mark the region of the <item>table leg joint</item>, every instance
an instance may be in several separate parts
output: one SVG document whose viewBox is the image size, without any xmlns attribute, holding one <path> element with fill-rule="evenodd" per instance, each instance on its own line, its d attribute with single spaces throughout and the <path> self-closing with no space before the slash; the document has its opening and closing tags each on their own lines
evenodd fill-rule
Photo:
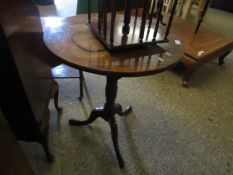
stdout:
<svg viewBox="0 0 233 175">
<path fill-rule="evenodd" d="M 91 113 L 89 118 L 87 120 L 81 121 L 75 120 L 73 119 L 69 120 L 70 125 L 72 125 L 81 126 L 90 124 L 100 117 L 102 118 L 109 123 L 111 129 L 111 133 L 113 144 L 116 154 L 117 158 L 120 168 L 124 168 L 124 161 L 122 157 L 119 149 L 118 140 L 118 131 L 117 124 L 115 118 L 115 114 L 117 114 L 121 116 L 125 115 L 132 111 L 132 107 L 130 106 L 125 109 L 127 110 L 122 110 L 122 106 L 119 104 L 115 103 L 115 101 L 117 94 L 117 83 L 120 78 L 118 77 L 107 76 L 107 82 L 105 90 L 106 102 L 104 106 L 104 107 L 94 109 Z"/>
</svg>

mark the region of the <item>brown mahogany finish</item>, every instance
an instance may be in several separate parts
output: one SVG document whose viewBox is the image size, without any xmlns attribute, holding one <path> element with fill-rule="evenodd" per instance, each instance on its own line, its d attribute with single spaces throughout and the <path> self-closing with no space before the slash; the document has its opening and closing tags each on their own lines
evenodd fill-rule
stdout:
<svg viewBox="0 0 233 175">
<path fill-rule="evenodd" d="M 125 111 L 122 110 L 122 106 L 119 104 L 115 103 L 115 101 L 117 94 L 117 83 L 119 78 L 120 80 L 120 77 L 111 76 L 107 76 L 107 83 L 105 89 L 106 102 L 104 106 L 104 107 L 97 108 L 93 110 L 92 111 L 89 118 L 88 119 L 84 121 L 80 121 L 71 119 L 69 122 L 72 125 L 80 126 L 85 125 L 91 124 L 93 122 L 99 117 L 103 118 L 103 119 L 109 123 L 111 130 L 112 139 L 114 147 L 116 153 L 120 168 L 124 168 L 124 161 L 120 153 L 118 143 L 118 133 L 117 124 L 115 118 L 115 114 L 117 114 L 121 116 L 123 116 L 131 112 L 132 108 L 130 105 Z"/>
<path fill-rule="evenodd" d="M 88 14 L 88 19 L 89 25 L 93 32 L 103 45 L 109 50 L 120 50 L 139 47 L 142 47 L 146 45 L 154 45 L 158 43 L 169 42 L 168 37 L 174 14 L 174 11 L 171 13 L 167 27 L 161 26 L 163 18 L 162 12 L 163 6 L 163 0 L 151 1 L 153 0 L 144 0 L 142 8 L 142 17 L 138 17 L 138 8 L 141 2 L 140 1 L 126 0 L 123 6 L 125 7 L 122 18 L 119 19 L 116 6 L 119 2 L 116 0 L 112 0 L 108 1 L 104 0 L 99 0 L 98 18 L 91 18 L 93 15 L 90 8 L 91 1 L 88 1 L 89 5 Z M 178 0 L 173 3 L 173 9 L 175 9 L 177 4 Z M 156 21 L 156 25 L 150 25 L 154 23 L 151 21 Z M 108 10 L 109 6 L 111 3 L 110 10 Z M 154 15 L 155 6 L 157 7 Z M 154 8 L 150 9 L 151 5 Z M 149 19 L 148 21 L 149 14 L 151 14 Z"/>
<path fill-rule="evenodd" d="M 109 123 L 111 130 L 112 139 L 114 147 L 120 167 L 124 168 L 124 161 L 119 150 L 117 124 L 115 118 L 115 114 L 124 115 L 131 111 L 132 107 L 128 107 L 126 111 L 122 111 L 121 105 L 116 103 L 115 101 L 117 94 L 117 82 L 122 77 L 135 77 L 155 74 L 166 70 L 176 65 L 183 56 L 184 51 L 182 44 L 175 44 L 175 39 L 179 39 L 172 37 L 169 38 L 170 42 L 152 46 L 143 47 L 136 49 L 108 52 L 92 33 L 87 24 L 87 16 L 77 16 L 64 19 L 56 19 L 59 21 L 56 27 L 46 25 L 48 22 L 46 18 L 42 20 L 45 27 L 44 41 L 48 48 L 65 63 L 73 67 L 89 72 L 106 76 L 106 85 L 105 90 L 106 102 L 103 107 L 97 108 L 92 111 L 89 118 L 85 121 L 70 120 L 70 124 L 80 126 L 89 124 L 95 121 L 99 116 Z"/>
<path fill-rule="evenodd" d="M 224 63 L 224 59 L 230 52 L 233 48 L 233 38 L 229 37 L 217 32 L 210 29 L 204 28 L 206 27 L 201 26 L 197 34 L 194 33 L 195 29 L 195 24 L 185 20 L 175 17 L 172 30 L 171 32 L 180 38 L 184 42 L 185 52 L 185 57 L 181 60 L 186 69 L 186 71 L 183 77 L 183 86 L 189 86 L 189 79 L 193 74 L 200 66 L 213 60 L 219 57 L 219 63 L 220 65 Z"/>
<path fill-rule="evenodd" d="M 42 18 L 42 24 L 44 27 L 44 41 L 46 45 L 52 53 L 60 57 L 61 61 L 73 67 L 97 74 L 106 75 L 111 75 L 113 74 L 122 77 L 129 77 L 149 75 L 161 72 L 176 64 L 183 54 L 183 44 L 175 44 L 175 40 L 180 40 L 173 36 L 169 37 L 171 42 L 157 45 L 127 50 L 109 52 L 96 38 L 89 29 L 87 22 L 86 15 L 81 15 L 63 19 L 62 18 L 52 19 L 57 21 L 57 26 L 49 26 L 50 18 Z"/>
</svg>

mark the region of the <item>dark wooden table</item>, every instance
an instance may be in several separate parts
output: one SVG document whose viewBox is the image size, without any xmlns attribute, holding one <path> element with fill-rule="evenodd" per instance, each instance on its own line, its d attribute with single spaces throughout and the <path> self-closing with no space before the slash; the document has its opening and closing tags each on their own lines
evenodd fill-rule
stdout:
<svg viewBox="0 0 233 175">
<path fill-rule="evenodd" d="M 122 169 L 124 166 L 124 161 L 120 153 L 118 143 L 118 135 L 117 124 L 115 118 L 115 114 L 124 115 L 133 109 L 129 106 L 124 112 L 121 105 L 115 102 L 117 94 L 117 86 L 118 80 L 122 77 L 136 77 L 156 74 L 164 71 L 176 65 L 183 56 L 184 52 L 182 44 L 175 37 L 171 37 L 169 43 L 165 43 L 157 46 L 153 46 L 145 48 L 140 48 L 132 50 L 113 52 L 108 52 L 91 33 L 87 24 L 87 16 L 83 15 L 64 19 L 56 18 L 43 18 L 42 23 L 44 27 L 44 42 L 51 52 L 60 58 L 62 62 L 72 67 L 92 73 L 106 76 L 107 81 L 105 90 L 106 102 L 103 107 L 93 109 L 88 119 L 84 121 L 72 120 L 69 121 L 70 124 L 80 126 L 89 124 L 95 121 L 99 116 L 110 124 L 112 140 L 119 164 Z"/>
</svg>

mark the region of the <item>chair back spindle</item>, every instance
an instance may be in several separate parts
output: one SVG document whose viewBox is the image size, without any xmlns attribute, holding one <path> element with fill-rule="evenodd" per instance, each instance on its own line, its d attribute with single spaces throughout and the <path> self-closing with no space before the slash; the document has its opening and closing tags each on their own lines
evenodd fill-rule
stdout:
<svg viewBox="0 0 233 175">
<path fill-rule="evenodd" d="M 112 11 L 111 18 L 111 24 L 110 39 L 111 45 L 113 45 L 114 39 L 114 30 L 115 24 L 116 10 L 116 2 L 117 1 L 113 0 L 112 3 L 111 11 L 112 9 L 111 13 Z"/>
<path fill-rule="evenodd" d="M 89 25 L 95 35 L 102 43 L 107 49 L 111 50 L 124 49 L 143 46 L 165 42 L 169 42 L 168 36 L 172 23 L 173 17 L 178 0 L 175 0 L 173 4 L 167 27 L 164 27 L 162 11 L 163 9 L 164 0 L 125 0 L 123 15 L 121 11 L 117 12 L 118 6 L 118 1 L 114 0 L 98 0 L 98 12 L 97 17 L 90 18 L 93 15 L 96 16 L 94 12 L 92 15 L 91 9 L 91 1 L 93 0 L 88 0 L 88 17 Z M 132 15 L 134 18 L 134 22 L 132 22 Z"/>
<path fill-rule="evenodd" d="M 175 13 L 176 7 L 178 3 L 179 0 L 175 0 L 173 5 L 172 8 L 171 13 L 168 24 L 166 30 L 164 39 L 167 40 L 168 35 L 169 35 L 172 24 L 173 18 Z"/>
<path fill-rule="evenodd" d="M 149 13 L 150 3 L 149 5 L 150 0 L 145 0 L 145 2 L 143 10 L 142 18 L 141 22 L 140 31 L 139 38 L 140 42 L 142 42 L 144 35 L 145 28 L 146 26 L 146 21 Z"/>
<path fill-rule="evenodd" d="M 139 4 L 140 0 L 136 0 L 135 3 L 135 20 L 137 20 L 138 14 Z"/>
<path fill-rule="evenodd" d="M 151 8 L 149 22 L 148 29 L 150 29 L 152 23 L 154 10 L 155 10 L 156 1 L 154 0 L 153 0 Z"/>
<path fill-rule="evenodd" d="M 130 29 L 129 25 L 131 18 L 132 3 L 132 0 L 127 0 L 126 3 L 124 14 L 124 24 L 122 29 L 122 33 L 123 35 L 127 35 L 129 32 L 129 27 Z"/>
</svg>

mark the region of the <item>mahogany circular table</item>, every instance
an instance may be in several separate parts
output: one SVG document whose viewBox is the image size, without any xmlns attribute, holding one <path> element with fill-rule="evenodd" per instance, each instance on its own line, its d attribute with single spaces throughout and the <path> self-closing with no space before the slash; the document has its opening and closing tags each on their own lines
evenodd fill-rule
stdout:
<svg viewBox="0 0 233 175">
<path fill-rule="evenodd" d="M 132 107 L 128 107 L 124 112 L 122 109 L 122 105 L 115 103 L 115 101 L 117 94 L 117 86 L 118 80 L 122 77 L 136 77 L 156 74 L 164 71 L 176 65 L 182 57 L 184 53 L 183 47 L 180 41 L 173 36 L 169 38 L 171 42 L 141 48 L 108 52 L 95 37 L 90 30 L 87 24 L 87 16 L 83 15 L 63 19 L 61 18 L 42 18 L 42 21 L 44 33 L 44 41 L 49 50 L 59 58 L 64 63 L 72 67 L 92 73 L 106 76 L 106 85 L 105 90 L 106 102 L 103 107 L 99 108 L 93 109 L 88 119 L 84 121 L 72 120 L 69 121 L 70 125 L 75 125 L 80 126 L 89 124 L 95 121 L 99 116 L 110 124 L 112 140 L 119 164 L 122 169 L 124 166 L 124 161 L 120 153 L 118 143 L 118 133 L 117 124 L 115 118 L 115 114 L 121 115 L 125 115 L 132 110 Z"/>
</svg>

